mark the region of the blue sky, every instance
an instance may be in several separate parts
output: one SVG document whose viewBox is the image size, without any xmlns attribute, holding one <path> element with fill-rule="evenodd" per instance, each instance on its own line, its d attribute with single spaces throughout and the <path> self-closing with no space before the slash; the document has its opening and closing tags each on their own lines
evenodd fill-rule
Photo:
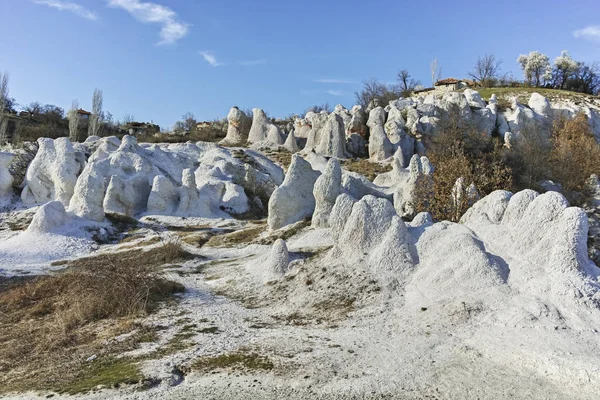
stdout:
<svg viewBox="0 0 600 400">
<path fill-rule="evenodd" d="M 201 121 L 225 116 L 231 106 L 264 108 L 271 116 L 282 117 L 321 103 L 352 105 L 361 81 L 373 77 L 385 82 L 393 82 L 398 69 L 406 68 L 426 85 L 431 83 L 429 66 L 434 57 L 438 59 L 445 77 L 465 77 L 479 54 L 493 53 L 503 61 L 503 71 L 522 77 L 515 60 L 519 54 L 538 50 L 554 58 L 567 49 L 576 61 L 600 61 L 600 1 L 509 0 L 489 2 L 460 1 L 248 0 L 213 0 L 0 0 L 0 70 L 10 73 L 10 93 L 20 105 L 36 101 L 54 104 L 68 109 L 73 99 L 78 99 L 82 107 L 89 109 L 94 87 L 104 91 L 104 108 L 119 118 L 130 113 L 138 120 L 151 121 L 168 128 L 188 110 Z"/>
</svg>

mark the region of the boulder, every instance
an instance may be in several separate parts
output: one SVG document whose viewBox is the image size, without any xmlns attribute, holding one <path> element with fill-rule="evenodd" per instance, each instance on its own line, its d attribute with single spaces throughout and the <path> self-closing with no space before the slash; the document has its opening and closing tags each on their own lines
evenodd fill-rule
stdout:
<svg viewBox="0 0 600 400">
<path fill-rule="evenodd" d="M 232 146 L 244 144 L 248 141 L 248 132 L 244 132 L 244 129 L 247 124 L 248 116 L 242 111 L 237 107 L 232 107 L 229 112 L 227 116 L 228 126 L 227 134 L 225 138 L 221 140 L 220 144 L 225 145 Z"/>
<path fill-rule="evenodd" d="M 70 219 L 61 201 L 51 201 L 40 207 L 36 212 L 30 224 L 27 229 L 27 232 L 38 233 L 46 233 L 51 232 L 67 224 Z"/>
<path fill-rule="evenodd" d="M 378 125 L 383 127 L 385 123 L 386 119 L 386 114 L 385 110 L 381 107 L 376 107 L 370 111 L 368 120 L 366 125 L 371 129 Z"/>
<path fill-rule="evenodd" d="M 13 193 L 12 189 L 12 185 L 14 180 L 9 170 L 10 165 L 14 157 L 14 155 L 10 153 L 0 152 L 0 208 L 6 205 L 10 202 Z"/>
<path fill-rule="evenodd" d="M 148 198 L 147 209 L 148 213 L 163 215 L 170 215 L 175 211 L 179 201 L 179 197 L 178 188 L 166 177 L 162 175 L 156 175 L 154 178 L 150 194 Z"/>
<path fill-rule="evenodd" d="M 486 107 L 486 105 L 481 96 L 479 92 L 471 89 L 466 88 L 463 92 L 469 106 L 470 107 L 474 109 L 482 109 Z"/>
<path fill-rule="evenodd" d="M 386 134 L 382 125 L 377 124 L 372 127 L 370 132 L 369 143 L 369 157 L 371 161 L 382 161 L 392 156 L 393 152 L 393 146 Z"/>
<path fill-rule="evenodd" d="M 351 156 L 362 158 L 366 157 L 367 153 L 367 145 L 363 137 L 356 133 L 352 133 L 348 136 L 347 141 L 346 148 L 348 152 Z"/>
<path fill-rule="evenodd" d="M 331 113 L 328 117 L 326 122 L 320 132 L 320 141 L 317 145 L 316 150 L 317 153 L 324 156 L 340 158 L 340 159 L 349 158 L 346 149 L 346 144 L 344 126 L 342 118 L 337 113 Z"/>
<path fill-rule="evenodd" d="M 329 227 L 329 218 L 335 202 L 341 191 L 341 187 L 342 171 L 338 161 L 334 158 L 331 157 L 323 174 L 319 176 L 315 183 L 313 193 L 315 200 L 315 208 L 312 219 L 312 226 L 317 227 Z"/>
<path fill-rule="evenodd" d="M 295 135 L 295 131 L 293 128 L 289 133 L 283 146 L 285 149 L 292 153 L 297 153 L 300 149 L 297 142 Z"/>
<path fill-rule="evenodd" d="M 272 246 L 266 263 L 267 265 L 267 271 L 268 278 L 273 279 L 277 279 L 281 277 L 288 271 L 290 260 L 288 249 L 285 241 L 280 238 L 275 241 Z"/>
<path fill-rule="evenodd" d="M 530 98 L 528 104 L 529 108 L 541 117 L 546 119 L 552 115 L 552 110 L 549 102 L 547 98 L 537 93 L 533 93 Z"/>
<path fill-rule="evenodd" d="M 361 137 L 365 138 L 367 130 L 367 125 L 366 127 L 364 112 L 361 106 L 356 105 L 350 110 L 351 118 L 350 122 L 346 129 L 346 134 L 350 136 L 351 134 L 355 133 L 361 136 Z"/>
<path fill-rule="evenodd" d="M 85 162 L 83 154 L 75 151 L 69 139 L 64 137 L 56 139 L 38 138 L 39 149 L 35 157 L 29 165 L 24 182 L 24 188 L 21 195 L 24 204 L 39 204 L 54 200 L 60 201 L 64 206 L 68 205 L 73 194 L 77 180 Z"/>
<path fill-rule="evenodd" d="M 299 155 L 294 154 L 283 183 L 273 192 L 268 204 L 268 225 L 271 230 L 275 230 L 292 223 L 300 221 L 312 215 L 315 208 L 315 199 L 313 193 L 314 186 L 319 174 L 311 168 L 310 164 Z"/>
<path fill-rule="evenodd" d="M 275 125 L 270 122 L 262 109 L 254 108 L 253 111 L 253 118 L 252 123 L 248 137 L 248 143 L 259 146 L 270 147 L 275 147 L 283 144 L 284 143 L 279 130 Z"/>
</svg>

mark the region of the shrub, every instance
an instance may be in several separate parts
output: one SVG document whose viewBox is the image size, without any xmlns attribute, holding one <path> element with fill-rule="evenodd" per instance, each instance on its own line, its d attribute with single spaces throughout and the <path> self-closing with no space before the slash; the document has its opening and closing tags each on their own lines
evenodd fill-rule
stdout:
<svg viewBox="0 0 600 400">
<path fill-rule="evenodd" d="M 430 212 L 435 220 L 445 220 L 458 221 L 462 215 L 470 205 L 466 191 L 467 187 L 473 183 L 482 197 L 495 190 L 502 189 L 512 190 L 512 172 L 506 161 L 505 153 L 499 140 L 478 131 L 475 125 L 460 116 L 460 110 L 456 107 L 451 107 L 441 119 L 439 132 L 428 140 L 428 156 L 435 168 L 432 182 L 422 178 L 417 182 L 415 190 L 415 208 L 416 212 L 425 211 Z M 453 196 L 453 189 L 458 178 L 463 178 L 462 192 L 457 196 Z M 454 204 L 453 197 L 459 197 L 459 204 Z"/>
<path fill-rule="evenodd" d="M 549 163 L 552 179 L 561 183 L 567 197 L 572 197 L 571 192 L 576 191 L 580 192 L 585 189 L 586 181 L 591 175 L 600 173 L 600 146 L 595 139 L 585 114 L 581 113 L 572 119 L 557 118 L 552 125 L 551 148 Z"/>
</svg>

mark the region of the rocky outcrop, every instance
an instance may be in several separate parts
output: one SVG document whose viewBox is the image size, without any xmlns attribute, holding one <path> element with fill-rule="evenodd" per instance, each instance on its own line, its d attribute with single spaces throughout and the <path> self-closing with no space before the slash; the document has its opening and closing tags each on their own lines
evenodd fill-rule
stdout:
<svg viewBox="0 0 600 400">
<path fill-rule="evenodd" d="M 245 131 L 249 117 L 237 107 L 232 107 L 227 116 L 228 124 L 228 128 L 226 136 L 220 143 L 221 145 L 234 146 L 243 144 L 248 141 L 248 136 L 249 132 Z"/>
<path fill-rule="evenodd" d="M 292 223 L 300 221 L 312 215 L 315 208 L 315 198 L 313 194 L 314 186 L 319 174 L 311 168 L 311 165 L 298 154 L 294 154 L 283 183 L 273 193 L 268 204 L 268 225 L 271 230 L 275 230 Z"/>
<path fill-rule="evenodd" d="M 61 201 L 51 201 L 40 207 L 36 212 L 30 224 L 27 229 L 27 232 L 38 233 L 49 233 L 63 226 L 68 223 L 70 219 Z"/>
<path fill-rule="evenodd" d="M 326 122 L 319 134 L 320 140 L 316 148 L 317 153 L 323 156 L 333 157 L 341 159 L 349 157 L 346 150 L 346 144 L 344 126 L 342 118 L 338 115 L 332 112 L 328 117 Z"/>
<path fill-rule="evenodd" d="M 277 279 L 281 277 L 288 271 L 290 260 L 289 254 L 286 242 L 282 239 L 277 239 L 273 244 L 270 251 L 266 264 L 267 269 L 269 278 L 273 279 Z"/>
<path fill-rule="evenodd" d="M 296 153 L 296 152 L 300 151 L 295 135 L 295 131 L 293 128 L 289 133 L 283 146 L 285 149 L 292 153 Z"/>
<path fill-rule="evenodd" d="M 374 125 L 371 129 L 370 133 L 369 142 L 369 159 L 376 162 L 385 160 L 393 155 L 393 146 L 385 132 L 382 125 Z"/>
<path fill-rule="evenodd" d="M 271 123 L 262 109 L 254 108 L 253 111 L 253 118 L 252 123 L 248 137 L 248 143 L 252 144 L 259 147 L 277 147 L 284 144 L 282 136 L 277 126 Z"/>
<path fill-rule="evenodd" d="M 55 140 L 44 138 L 38 139 L 39 149 L 35 157 L 29 166 L 24 182 L 24 188 L 21 197 L 24 204 L 39 204 L 55 200 L 60 201 L 64 206 L 68 205 L 70 200 L 73 195 L 78 176 L 82 169 L 85 161 L 82 153 L 76 152 L 68 138 L 59 138 Z"/>
<path fill-rule="evenodd" d="M 317 227 L 328 227 L 330 214 L 337 198 L 341 190 L 342 171 L 338 161 L 334 158 L 330 159 L 324 172 L 316 181 L 313 192 L 315 200 L 315 210 L 312 219 L 312 226 Z"/>
<path fill-rule="evenodd" d="M 169 215 L 174 213 L 179 201 L 179 196 L 177 187 L 166 177 L 162 175 L 156 175 L 154 178 L 150 194 L 149 195 L 147 205 L 147 211 L 152 214 L 156 214 Z"/>
<path fill-rule="evenodd" d="M 7 205 L 10 201 L 12 197 L 12 186 L 14 179 L 9 170 L 10 165 L 14 157 L 14 155 L 10 153 L 0 152 L 0 207 Z"/>
</svg>

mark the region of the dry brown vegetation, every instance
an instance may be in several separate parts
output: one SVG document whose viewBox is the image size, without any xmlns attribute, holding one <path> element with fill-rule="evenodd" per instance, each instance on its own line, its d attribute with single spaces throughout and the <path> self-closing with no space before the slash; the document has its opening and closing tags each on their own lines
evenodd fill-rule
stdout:
<svg viewBox="0 0 600 400">
<path fill-rule="evenodd" d="M 133 348 L 143 339 L 145 331 L 135 324 L 134 319 L 152 312 L 163 302 L 172 298 L 173 294 L 184 290 L 183 285 L 161 278 L 159 265 L 189 258 L 189 254 L 175 243 L 168 243 L 146 252 L 135 251 L 85 258 L 68 263 L 68 268 L 53 275 L 41 276 L 26 282 L 19 282 L 0 293 L 0 387 L 0 391 L 43 389 L 74 391 L 87 390 L 103 382 L 124 383 L 139 380 L 139 372 L 136 366 L 126 360 L 116 360 L 116 355 Z M 133 331 L 138 333 L 123 341 L 106 341 L 114 336 Z M 91 362 L 85 360 L 94 353 L 99 358 Z"/>
<path fill-rule="evenodd" d="M 572 119 L 559 118 L 554 121 L 552 129 L 550 163 L 552 178 L 556 181 L 561 183 L 566 193 L 584 190 L 586 181 L 591 175 L 600 173 L 600 145 L 595 140 L 586 116 L 582 113 Z"/>
<path fill-rule="evenodd" d="M 416 202 L 415 207 L 417 211 L 427 211 L 431 213 L 434 219 L 457 221 L 471 204 L 466 193 L 467 188 L 472 182 L 482 197 L 497 189 L 513 190 L 512 172 L 507 163 L 504 150 L 498 140 L 478 131 L 474 125 L 460 117 L 459 110 L 452 107 L 442 119 L 439 133 L 433 137 L 427 145 L 428 151 L 427 155 L 435 168 L 432 182 L 424 177 L 418 181 L 415 194 Z M 454 204 L 452 193 L 456 180 L 462 177 L 464 182 L 459 204 Z"/>
<path fill-rule="evenodd" d="M 366 177 L 372 182 L 379 174 L 391 171 L 392 168 L 390 164 L 386 165 L 371 162 L 367 159 L 351 159 L 342 162 L 342 167 L 348 171 L 360 173 Z"/>
<path fill-rule="evenodd" d="M 504 148 L 499 139 L 482 134 L 472 125 L 460 118 L 456 110 L 450 110 L 442 120 L 440 131 L 428 144 L 428 156 L 435 167 L 433 182 L 422 178 L 417 185 L 415 196 L 417 200 L 416 211 L 429 211 L 435 219 L 457 221 L 472 203 L 465 192 L 461 193 L 459 204 L 454 204 L 452 193 L 456 180 L 461 177 L 465 180 L 463 189 L 474 182 L 480 198 L 497 189 L 516 191 L 528 188 L 543 191 L 539 184 L 542 180 L 551 180 L 562 185 L 564 194 L 573 205 L 580 205 L 585 202 L 584 193 L 587 179 L 593 174 L 600 174 L 600 145 L 596 142 L 586 116 L 581 114 L 572 119 L 558 118 L 553 121 L 548 135 L 548 127 L 538 122 L 533 122 L 524 127 L 511 149 Z"/>
</svg>

